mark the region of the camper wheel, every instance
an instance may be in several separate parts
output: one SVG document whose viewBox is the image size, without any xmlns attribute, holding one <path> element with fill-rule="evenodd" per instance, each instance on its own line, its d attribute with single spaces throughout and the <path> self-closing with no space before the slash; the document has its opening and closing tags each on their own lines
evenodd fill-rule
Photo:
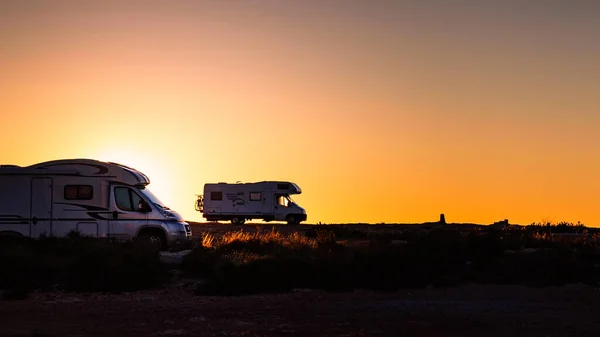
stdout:
<svg viewBox="0 0 600 337">
<path fill-rule="evenodd" d="M 25 238 L 22 234 L 17 232 L 11 231 L 0 231 L 0 241 L 7 242 L 8 242 Z"/>
<path fill-rule="evenodd" d="M 21 233 L 13 231 L 0 231 L 0 237 L 8 237 L 12 238 L 19 237 L 23 237 L 23 235 Z"/>
<path fill-rule="evenodd" d="M 162 250 L 166 248 L 166 240 L 165 233 L 161 229 L 155 228 L 146 228 L 142 229 L 138 235 L 138 239 L 143 242 L 149 243 L 159 249 Z"/>
<path fill-rule="evenodd" d="M 244 217 L 240 217 L 236 216 L 231 219 L 231 223 L 235 225 L 241 225 L 245 223 L 245 219 Z"/>
<path fill-rule="evenodd" d="M 300 223 L 300 221 L 295 217 L 297 216 L 292 215 L 288 215 L 286 219 L 289 226 L 290 225 L 296 225 Z"/>
</svg>

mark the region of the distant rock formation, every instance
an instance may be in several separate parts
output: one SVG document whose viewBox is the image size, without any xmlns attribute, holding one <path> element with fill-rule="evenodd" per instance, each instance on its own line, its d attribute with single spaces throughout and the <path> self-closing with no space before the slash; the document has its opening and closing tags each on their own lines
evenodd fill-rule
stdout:
<svg viewBox="0 0 600 337">
<path fill-rule="evenodd" d="M 502 230 L 505 228 L 510 226 L 509 223 L 508 219 L 505 219 L 501 221 L 498 221 L 488 226 L 492 230 Z"/>
</svg>

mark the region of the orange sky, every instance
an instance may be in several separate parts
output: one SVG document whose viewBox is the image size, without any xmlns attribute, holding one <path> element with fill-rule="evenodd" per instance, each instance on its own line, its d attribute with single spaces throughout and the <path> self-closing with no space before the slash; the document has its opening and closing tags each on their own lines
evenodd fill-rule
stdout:
<svg viewBox="0 0 600 337">
<path fill-rule="evenodd" d="M 0 163 L 24 165 L 61 158 L 91 158 L 120 162 L 146 172 L 152 181 L 150 187 L 165 203 L 191 221 L 202 221 L 192 204 L 206 182 L 225 181 L 293 180 L 304 190 L 295 200 L 307 209 L 309 222 L 419 222 L 436 220 L 442 212 L 450 222 L 488 223 L 507 218 L 513 223 L 527 224 L 545 219 L 600 225 L 600 213 L 596 212 L 600 187 L 600 62 L 600 6 L 592 1 L 467 1 L 399 1 L 249 1 L 132 1 L 126 3 L 106 1 L 2 1 L 0 7 Z"/>
</svg>

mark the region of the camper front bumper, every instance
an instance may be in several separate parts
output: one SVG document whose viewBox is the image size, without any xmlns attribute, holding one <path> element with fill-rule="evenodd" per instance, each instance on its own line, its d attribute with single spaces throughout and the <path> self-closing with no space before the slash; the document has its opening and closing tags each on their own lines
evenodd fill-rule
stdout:
<svg viewBox="0 0 600 337">
<path fill-rule="evenodd" d="M 170 245 L 171 249 L 178 250 L 184 250 L 190 248 L 192 244 L 192 238 L 191 233 L 188 235 L 172 236 L 172 239 Z"/>
<path fill-rule="evenodd" d="M 174 248 L 179 248 L 183 249 L 187 248 L 191 245 L 192 237 L 192 233 L 190 225 L 186 223 L 181 223 L 182 226 L 181 229 L 176 231 L 172 230 L 169 236 L 170 246 Z"/>
</svg>

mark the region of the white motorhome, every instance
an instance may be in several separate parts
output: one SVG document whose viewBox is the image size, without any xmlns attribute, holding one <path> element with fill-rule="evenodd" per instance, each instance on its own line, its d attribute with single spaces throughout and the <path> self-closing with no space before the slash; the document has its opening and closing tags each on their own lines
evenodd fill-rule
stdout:
<svg viewBox="0 0 600 337">
<path fill-rule="evenodd" d="M 228 220 L 235 224 L 243 224 L 245 220 L 260 219 L 267 221 L 285 221 L 289 224 L 297 224 L 307 219 L 306 211 L 291 199 L 290 195 L 302 193 L 301 189 L 295 183 L 284 181 L 263 181 L 251 183 L 208 183 L 204 185 L 204 194 L 198 196 L 195 209 L 202 213 L 204 218 L 210 221 Z"/>
<path fill-rule="evenodd" d="M 65 159 L 45 162 L 25 167 L 13 165 L 0 165 L 0 235 L 10 235 L 34 237 L 47 236 L 64 236 L 73 231 L 77 231 L 84 235 L 125 240 L 140 238 L 148 240 L 164 249 L 186 243 L 191 239 L 191 228 L 179 214 L 170 209 L 148 190 L 149 178 L 141 172 L 120 164 L 89 159 Z"/>
</svg>

